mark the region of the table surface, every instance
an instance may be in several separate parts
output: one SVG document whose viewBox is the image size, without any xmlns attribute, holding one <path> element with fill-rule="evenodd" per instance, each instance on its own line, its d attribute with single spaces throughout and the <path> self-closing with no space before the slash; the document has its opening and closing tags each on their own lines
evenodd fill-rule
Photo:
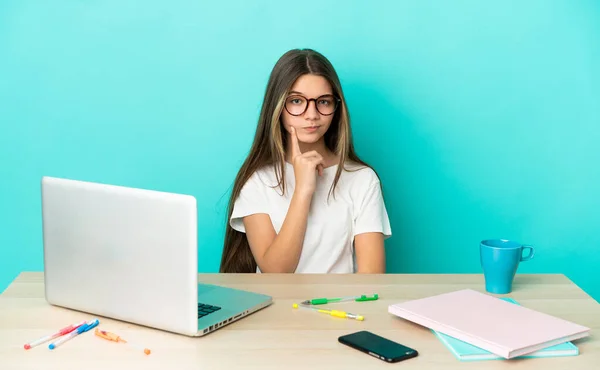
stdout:
<svg viewBox="0 0 600 370">
<path fill-rule="evenodd" d="M 89 369 L 225 369 L 248 368 L 273 369 L 369 369 L 398 367 L 404 369 L 539 369 L 597 369 L 600 362 L 600 343 L 597 332 L 600 328 L 600 305 L 564 275 L 526 274 L 516 276 L 512 293 L 504 296 L 515 298 L 521 305 L 590 327 L 590 336 L 573 342 L 579 347 L 580 356 L 564 357 L 463 362 L 456 359 L 430 330 L 389 314 L 386 308 L 391 304 L 467 288 L 484 292 L 484 282 L 481 274 L 383 274 L 379 275 L 297 274 L 199 274 L 199 281 L 267 294 L 275 298 L 272 305 L 203 337 L 192 338 L 106 318 L 100 317 L 100 328 L 117 333 L 132 342 L 151 349 L 152 353 L 148 356 L 129 346 L 99 339 L 89 331 L 51 352 L 45 344 L 26 351 L 22 345 L 72 323 L 98 316 L 49 305 L 44 298 L 43 272 L 22 272 L 0 296 L 0 369 L 62 369 L 79 366 Z M 361 330 L 367 330 L 416 349 L 420 356 L 395 364 L 389 364 L 343 345 L 337 341 L 337 337 Z M 364 315 L 365 321 L 338 318 L 303 310 L 293 310 L 292 304 L 309 298 L 367 294 L 380 294 L 379 301 L 339 303 L 335 306 Z"/>
</svg>

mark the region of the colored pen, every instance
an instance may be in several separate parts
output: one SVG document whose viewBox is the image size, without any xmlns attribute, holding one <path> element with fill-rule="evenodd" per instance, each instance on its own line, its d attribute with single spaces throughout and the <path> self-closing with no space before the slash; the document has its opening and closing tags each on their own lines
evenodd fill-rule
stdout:
<svg viewBox="0 0 600 370">
<path fill-rule="evenodd" d="M 95 319 L 88 322 L 79 327 L 75 330 L 67 335 L 60 338 L 54 342 L 49 345 L 49 349 L 52 350 L 59 346 L 65 342 L 73 338 L 78 335 L 88 331 L 95 327 L 99 324 L 99 319 Z"/>
<path fill-rule="evenodd" d="M 64 328 L 53 334 L 45 336 L 34 341 L 26 344 L 23 347 L 27 350 L 48 341 L 64 335 L 69 333 L 86 323 L 86 320 L 76 324 L 70 325 Z"/>
<path fill-rule="evenodd" d="M 329 310 L 317 308 L 314 308 L 309 306 L 299 305 L 295 302 L 293 305 L 294 308 L 302 308 L 312 310 L 317 312 L 322 313 L 328 314 L 332 316 L 343 318 L 356 319 L 354 320 L 364 321 L 364 317 L 361 315 L 354 314 L 343 311 L 337 310 Z"/>
<path fill-rule="evenodd" d="M 362 295 L 354 296 L 350 296 L 335 298 L 318 298 L 314 299 L 306 300 L 300 303 L 307 305 L 317 305 L 336 302 L 349 301 L 353 301 L 360 302 L 378 300 L 378 294 L 374 294 L 373 296 Z"/>
<path fill-rule="evenodd" d="M 113 333 L 102 330 L 99 330 L 97 327 L 95 330 L 95 335 L 101 338 L 111 341 L 119 343 L 125 343 L 139 350 L 144 352 L 147 356 L 151 353 L 150 349 L 135 345 L 130 343 L 119 336 Z"/>
</svg>

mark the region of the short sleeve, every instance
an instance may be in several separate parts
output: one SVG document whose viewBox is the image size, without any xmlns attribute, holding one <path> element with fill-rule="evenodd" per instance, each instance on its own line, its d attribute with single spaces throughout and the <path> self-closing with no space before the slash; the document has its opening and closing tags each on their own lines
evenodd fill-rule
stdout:
<svg viewBox="0 0 600 370">
<path fill-rule="evenodd" d="M 230 224 L 233 229 L 241 232 L 245 232 L 245 228 L 243 222 L 243 218 L 250 215 L 260 213 L 268 213 L 268 204 L 265 192 L 265 186 L 258 176 L 258 173 L 254 173 L 249 179 L 242 188 L 239 195 L 235 201 L 231 217 L 230 218 Z"/>
<path fill-rule="evenodd" d="M 355 219 L 354 236 L 358 234 L 372 232 L 380 232 L 384 235 L 384 239 L 391 237 L 391 228 L 379 181 L 371 183 L 359 206 Z"/>
</svg>

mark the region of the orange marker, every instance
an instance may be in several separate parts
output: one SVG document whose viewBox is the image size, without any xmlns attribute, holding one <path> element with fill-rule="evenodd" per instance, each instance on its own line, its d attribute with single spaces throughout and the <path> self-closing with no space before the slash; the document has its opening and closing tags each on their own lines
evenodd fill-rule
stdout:
<svg viewBox="0 0 600 370">
<path fill-rule="evenodd" d="M 97 327 L 95 330 L 95 335 L 101 338 L 111 341 L 119 343 L 125 343 L 130 345 L 135 348 L 142 350 L 145 354 L 149 355 L 151 353 L 150 349 L 134 345 L 128 342 L 119 336 L 113 333 L 102 330 L 99 330 Z"/>
</svg>

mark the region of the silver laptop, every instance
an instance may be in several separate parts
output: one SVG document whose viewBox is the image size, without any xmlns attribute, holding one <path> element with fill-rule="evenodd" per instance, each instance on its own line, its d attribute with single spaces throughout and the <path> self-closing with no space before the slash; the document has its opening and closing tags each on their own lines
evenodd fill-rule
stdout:
<svg viewBox="0 0 600 370">
<path fill-rule="evenodd" d="M 238 320 L 271 304 L 272 297 L 258 293 L 207 284 L 198 283 L 197 203 L 193 196 L 50 177 L 43 177 L 41 183 L 45 290 L 46 299 L 50 304 L 128 322 L 189 336 L 202 336 Z"/>
</svg>

